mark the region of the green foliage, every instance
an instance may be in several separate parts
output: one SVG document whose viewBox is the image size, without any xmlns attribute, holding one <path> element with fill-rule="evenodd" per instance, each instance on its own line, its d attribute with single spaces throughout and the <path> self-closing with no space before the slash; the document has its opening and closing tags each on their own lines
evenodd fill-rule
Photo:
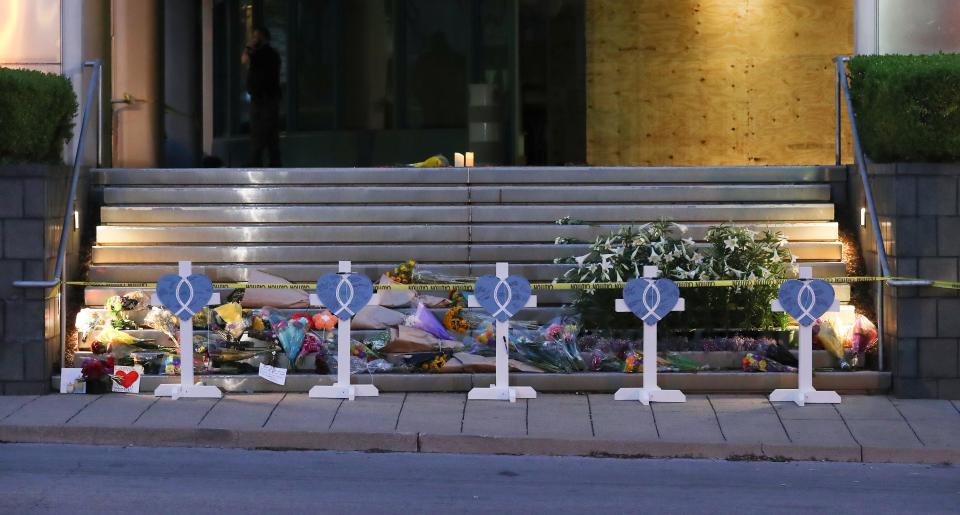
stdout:
<svg viewBox="0 0 960 515">
<path fill-rule="evenodd" d="M 895 55 L 857 56 L 851 59 L 849 69 L 852 99 L 864 152 L 873 160 L 879 162 L 960 162 L 960 54 L 917 55 Z"/>
<path fill-rule="evenodd" d="M 0 67 L 0 163 L 61 163 L 63 147 L 72 136 L 73 119 L 77 111 L 77 101 L 70 83 L 65 77 L 29 70 L 18 70 Z"/>
<path fill-rule="evenodd" d="M 771 232 L 758 233 L 742 227 L 723 225 L 708 228 L 705 247 L 696 246 L 692 239 L 681 237 L 687 228 L 668 222 L 662 221 L 638 227 L 623 227 L 612 233 L 597 238 L 584 255 L 554 261 L 577 265 L 560 276 L 559 281 L 590 283 L 627 281 L 642 275 L 643 265 L 656 265 L 662 276 L 677 280 L 760 279 L 793 275 L 792 263 L 794 259 L 785 245 L 786 241 L 782 234 Z M 786 320 L 782 313 L 775 313 L 770 310 L 770 301 L 776 298 L 778 288 L 774 285 L 730 288 L 708 287 L 683 289 L 682 294 L 687 300 L 686 311 L 673 314 L 661 323 L 663 328 L 708 328 L 764 329 L 785 326 Z M 640 327 L 641 322 L 629 313 L 617 313 L 613 311 L 614 300 L 623 293 L 618 289 L 593 289 L 579 292 L 574 304 L 586 327 L 617 329 Z"/>
</svg>

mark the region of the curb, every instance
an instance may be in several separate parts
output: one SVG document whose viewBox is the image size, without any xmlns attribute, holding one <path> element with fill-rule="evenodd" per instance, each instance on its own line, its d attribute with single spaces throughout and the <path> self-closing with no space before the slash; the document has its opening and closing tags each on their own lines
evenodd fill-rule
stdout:
<svg viewBox="0 0 960 515">
<path fill-rule="evenodd" d="M 0 443 L 29 443 L 160 447 L 181 447 L 292 450 L 312 450 L 385 452 L 603 457 L 631 459 L 644 458 L 681 458 L 774 461 L 813 461 L 960 465 L 960 449 L 934 448 L 888 448 L 855 446 L 845 447 L 755 443 L 716 442 L 712 443 L 591 439 L 572 439 L 414 433 L 315 432 L 299 431 L 245 430 L 202 428 L 150 428 L 71 426 L 26 426 L 0 425 Z"/>
</svg>

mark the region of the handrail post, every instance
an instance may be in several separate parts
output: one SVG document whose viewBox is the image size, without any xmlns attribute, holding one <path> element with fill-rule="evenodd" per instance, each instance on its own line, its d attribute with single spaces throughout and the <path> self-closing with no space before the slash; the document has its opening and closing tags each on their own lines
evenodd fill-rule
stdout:
<svg viewBox="0 0 960 515">
<path fill-rule="evenodd" d="M 841 77 L 838 69 L 837 68 L 835 75 L 835 164 L 840 167 L 842 163 L 842 131 L 841 84 L 840 85 Z"/>
<path fill-rule="evenodd" d="M 65 358 L 66 354 L 66 341 L 67 319 L 68 310 L 67 307 L 68 298 L 66 281 L 61 284 L 59 291 L 60 334 L 59 338 L 60 342 L 60 358 L 61 368 L 66 366 Z M 66 260 L 63 261 L 60 273 L 65 280 L 68 276 L 66 274 Z"/>
<path fill-rule="evenodd" d="M 877 324 L 876 322 L 877 334 L 878 364 L 878 371 L 884 371 L 884 332 L 885 328 L 884 319 L 884 302 L 883 297 L 885 281 L 879 281 L 876 286 L 877 287 L 875 302 L 877 314 Z M 878 260 L 882 258 L 878 252 Z"/>
<path fill-rule="evenodd" d="M 103 166 L 103 62 L 98 59 L 96 62 L 97 77 L 97 168 Z"/>
</svg>

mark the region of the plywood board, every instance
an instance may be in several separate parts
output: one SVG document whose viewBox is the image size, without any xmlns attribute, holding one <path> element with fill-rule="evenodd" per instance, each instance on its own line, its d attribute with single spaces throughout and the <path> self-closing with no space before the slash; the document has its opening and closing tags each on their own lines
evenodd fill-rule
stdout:
<svg viewBox="0 0 960 515">
<path fill-rule="evenodd" d="M 834 82 L 831 57 L 852 52 L 853 0 L 606 0 L 587 1 L 587 160 L 593 165 L 733 165 L 756 164 L 829 164 L 834 160 Z M 843 154 L 850 156 L 849 144 Z"/>
</svg>

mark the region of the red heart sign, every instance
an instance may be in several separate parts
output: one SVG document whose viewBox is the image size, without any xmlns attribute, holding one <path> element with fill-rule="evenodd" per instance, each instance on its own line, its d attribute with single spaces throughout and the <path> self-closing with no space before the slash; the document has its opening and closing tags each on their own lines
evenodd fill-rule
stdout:
<svg viewBox="0 0 960 515">
<path fill-rule="evenodd" d="M 139 375 L 137 371 L 133 370 L 128 372 L 124 371 L 118 371 L 114 374 L 120 378 L 119 384 L 124 388 L 129 388 L 139 379 Z"/>
</svg>

